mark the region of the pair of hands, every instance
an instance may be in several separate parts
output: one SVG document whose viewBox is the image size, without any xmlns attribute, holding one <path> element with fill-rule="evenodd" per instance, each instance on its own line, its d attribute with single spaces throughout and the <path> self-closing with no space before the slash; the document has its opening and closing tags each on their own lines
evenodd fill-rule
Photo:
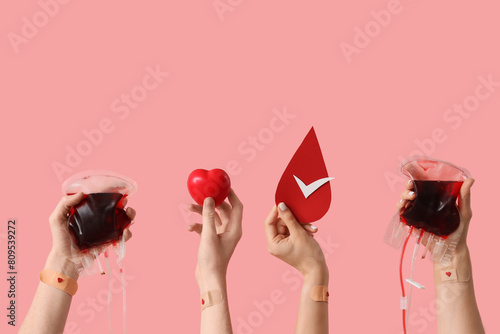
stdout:
<svg viewBox="0 0 500 334">
<path fill-rule="evenodd" d="M 71 208 L 79 203 L 83 198 L 83 193 L 79 193 L 72 195 L 67 195 L 62 198 L 50 216 L 49 221 L 52 237 L 52 247 L 47 260 L 46 267 L 57 271 L 69 276 L 77 281 L 78 273 L 72 261 L 72 245 L 71 236 L 68 227 L 68 218 Z M 136 211 L 130 207 L 126 209 L 126 213 L 133 222 L 136 215 Z M 124 231 L 125 240 L 128 240 L 133 236 L 128 227 Z"/>
<path fill-rule="evenodd" d="M 193 224 L 188 226 L 188 230 L 196 232 L 201 235 L 196 272 L 196 278 L 200 286 L 209 276 L 224 279 L 226 274 L 229 261 L 242 235 L 242 224 L 243 206 L 232 188 L 228 196 L 229 203 L 223 202 L 218 208 L 219 214 L 215 210 L 214 202 L 212 198 L 205 199 L 203 206 L 193 204 L 188 207 L 190 211 L 200 214 L 203 218 L 203 224 Z M 299 224 L 291 212 L 283 202 L 278 207 L 274 206 L 265 222 L 265 229 L 268 247 L 268 252 L 299 270 L 302 274 L 306 275 L 318 269 L 326 269 L 326 263 L 323 253 L 319 245 L 313 237 L 318 228 L 310 224 Z"/>
</svg>

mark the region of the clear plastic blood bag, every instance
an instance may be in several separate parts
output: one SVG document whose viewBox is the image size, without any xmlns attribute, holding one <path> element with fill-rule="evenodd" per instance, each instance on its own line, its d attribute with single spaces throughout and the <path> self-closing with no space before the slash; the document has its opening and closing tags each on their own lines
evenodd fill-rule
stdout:
<svg viewBox="0 0 500 334">
<path fill-rule="evenodd" d="M 425 248 L 422 258 L 429 252 L 433 261 L 438 262 L 445 266 L 450 264 L 458 241 L 462 233 L 460 226 L 460 215 L 457 205 L 457 199 L 460 193 L 461 186 L 466 179 L 471 178 L 471 174 L 465 169 L 451 163 L 423 156 L 414 156 L 401 163 L 400 173 L 410 178 L 414 186 L 415 199 L 408 202 L 406 206 L 394 215 L 384 237 L 384 242 L 397 249 L 402 249 L 399 269 L 402 294 L 400 304 L 403 314 L 403 327 L 406 334 L 406 324 L 409 318 L 413 286 L 424 290 L 426 287 L 414 280 L 415 264 L 421 243 Z M 403 268 L 404 253 L 409 241 L 413 235 L 416 241 L 413 253 L 409 278 L 404 279 Z M 405 288 L 405 284 L 409 284 L 408 295 Z"/>
<path fill-rule="evenodd" d="M 459 229 L 460 217 L 456 203 L 463 181 L 472 176 L 465 168 L 458 167 L 451 163 L 423 156 L 414 156 L 401 163 L 400 173 L 410 178 L 414 184 L 415 199 L 399 212 L 395 214 L 384 237 L 384 241 L 395 248 L 400 249 L 411 228 L 413 228 L 412 233 L 421 238 L 427 249 L 432 255 L 432 259 L 445 265 L 449 264 L 461 233 Z"/>
<path fill-rule="evenodd" d="M 81 202 L 71 208 L 68 220 L 68 228 L 72 238 L 72 249 L 73 259 L 80 276 L 88 276 L 96 273 L 98 268 L 101 275 L 105 274 L 100 258 L 103 253 L 107 273 L 108 271 L 109 286 L 107 306 L 110 333 L 113 331 L 110 306 L 111 302 L 112 273 L 109 248 L 113 249 L 115 254 L 118 269 L 120 273 L 122 283 L 123 305 L 123 332 L 126 333 L 126 300 L 125 279 L 122 261 L 125 255 L 125 243 L 124 230 L 131 225 L 131 219 L 126 215 L 125 207 L 129 197 L 136 192 L 137 186 L 134 181 L 126 177 L 107 171 L 86 171 L 85 172 L 72 176 L 63 183 L 63 192 L 69 195 L 83 192 L 84 196 Z"/>
</svg>

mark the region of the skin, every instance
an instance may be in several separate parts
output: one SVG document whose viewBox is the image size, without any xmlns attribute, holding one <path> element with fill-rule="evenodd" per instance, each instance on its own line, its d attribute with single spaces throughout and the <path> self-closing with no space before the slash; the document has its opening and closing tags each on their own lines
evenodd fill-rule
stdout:
<svg viewBox="0 0 500 334">
<path fill-rule="evenodd" d="M 40 282 L 27 315 L 23 322 L 19 331 L 20 334 L 62 334 L 64 330 L 72 299 L 72 296 L 61 290 Z M 79 276 L 74 263 L 72 262 L 71 247 L 71 238 L 68 228 L 68 217 L 71 207 L 79 203 L 83 197 L 83 193 L 63 197 L 49 218 L 50 227 L 52 235 L 52 248 L 47 258 L 45 267 L 68 276 L 77 282 Z M 133 220 L 136 214 L 135 210 L 127 207 L 126 214 Z M 124 229 L 125 240 L 131 239 L 132 234 L 128 229 Z"/>
<path fill-rule="evenodd" d="M 483 334 L 485 333 L 476 301 L 472 276 L 472 267 L 469 249 L 467 243 L 467 237 L 472 216 L 470 196 L 470 190 L 474 182 L 474 179 L 467 179 L 463 183 L 458 201 L 458 206 L 460 214 L 460 227 L 447 238 L 457 239 L 457 247 L 452 262 L 449 266 L 445 267 L 438 263 L 434 263 L 434 277 L 437 303 L 441 306 L 437 315 L 439 334 Z M 444 270 L 448 271 L 454 269 L 462 273 L 469 272 L 471 276 L 467 282 L 441 282 L 441 272 Z M 407 184 L 407 190 L 401 195 L 401 199 L 397 206 L 399 211 L 408 205 L 413 200 L 417 197 L 413 191 L 414 184 L 410 180 Z"/>
<path fill-rule="evenodd" d="M 242 224 L 243 206 L 232 188 L 228 196 L 229 203 L 223 202 L 215 211 L 215 204 L 213 198 L 206 198 L 202 206 L 192 204 L 187 208 L 191 211 L 200 214 L 203 219 L 203 224 L 193 224 L 188 226 L 188 230 L 200 234 L 200 240 L 195 275 L 201 295 L 208 291 L 219 290 L 223 297 L 222 302 L 206 308 L 201 311 L 201 334 L 233 334 L 230 316 L 227 292 L 226 274 L 230 259 L 242 235 Z"/>
<path fill-rule="evenodd" d="M 302 225 L 298 223 L 293 214 L 284 203 L 280 203 L 279 207 L 273 207 L 265 222 L 265 231 L 267 240 L 268 250 L 272 255 L 285 262 L 300 271 L 304 278 L 301 294 L 296 326 L 295 334 L 324 334 L 328 333 L 328 303 L 314 301 L 310 296 L 311 289 L 316 285 L 324 285 L 328 286 L 329 278 L 329 274 L 324 255 L 318 243 L 314 238 L 314 234 L 319 230 L 317 228 L 309 224 Z"/>
</svg>

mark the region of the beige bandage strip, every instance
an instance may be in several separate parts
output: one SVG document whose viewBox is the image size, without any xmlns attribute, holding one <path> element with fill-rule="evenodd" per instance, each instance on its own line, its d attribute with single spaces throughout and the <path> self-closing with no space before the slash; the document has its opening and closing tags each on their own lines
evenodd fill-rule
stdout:
<svg viewBox="0 0 500 334">
<path fill-rule="evenodd" d="M 75 295 L 78 289 L 78 285 L 75 280 L 67 276 L 50 269 L 47 268 L 40 272 L 39 278 L 41 282 L 61 290 L 67 293 L 72 296 Z"/>
<path fill-rule="evenodd" d="M 466 283 L 470 281 L 472 274 L 470 268 L 455 268 L 453 269 L 449 268 L 445 268 L 436 273 L 435 274 L 435 279 L 436 283 Z"/>
<path fill-rule="evenodd" d="M 203 310 L 208 307 L 221 303 L 223 300 L 223 296 L 220 290 L 212 290 L 206 292 L 201 295 L 200 304 L 201 302 L 201 309 Z"/>
<path fill-rule="evenodd" d="M 323 302 L 328 302 L 329 294 L 328 290 L 328 286 L 324 285 L 317 285 L 312 288 L 310 292 L 310 296 L 314 301 Z"/>
</svg>

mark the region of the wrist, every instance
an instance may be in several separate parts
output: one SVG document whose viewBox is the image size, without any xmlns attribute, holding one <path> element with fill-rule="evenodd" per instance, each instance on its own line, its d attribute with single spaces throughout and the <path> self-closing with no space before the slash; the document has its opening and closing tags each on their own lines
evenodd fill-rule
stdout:
<svg viewBox="0 0 500 334">
<path fill-rule="evenodd" d="M 328 285 L 329 279 L 329 270 L 326 264 L 327 263 L 324 263 L 309 269 L 308 271 L 303 273 L 304 277 L 304 283 L 310 283 L 314 285 Z"/>
<path fill-rule="evenodd" d="M 226 279 L 224 278 L 207 278 L 209 279 L 205 279 L 198 281 L 199 291 L 200 289 L 200 294 L 206 292 L 206 291 L 215 290 L 225 291 L 227 286 Z"/>
<path fill-rule="evenodd" d="M 440 263 L 434 263 L 434 280 L 436 288 L 442 285 L 442 283 L 470 283 L 472 279 L 472 266 L 469 252 L 468 248 L 465 244 L 464 247 L 457 248 L 453 255 L 452 261 L 449 265 L 445 266 Z M 447 287 L 455 285 L 446 284 Z"/>
<path fill-rule="evenodd" d="M 57 252 L 51 251 L 47 259 L 45 264 L 45 268 L 51 269 L 55 271 L 65 275 L 77 281 L 79 276 L 77 269 L 70 256 L 58 254 Z"/>
<path fill-rule="evenodd" d="M 214 289 L 225 289 L 226 285 L 226 276 L 225 272 L 217 271 L 205 271 L 197 270 L 196 276 L 196 280 L 201 292 L 203 292 Z"/>
<path fill-rule="evenodd" d="M 460 265 L 464 266 L 462 265 L 465 263 L 469 263 L 470 259 L 469 250 L 466 244 L 463 244 L 456 248 L 456 249 L 453 254 L 451 262 L 448 266 L 444 266 L 439 262 L 435 262 L 434 265 L 434 270 L 436 271 L 441 270 L 444 268 L 455 268 Z"/>
</svg>

